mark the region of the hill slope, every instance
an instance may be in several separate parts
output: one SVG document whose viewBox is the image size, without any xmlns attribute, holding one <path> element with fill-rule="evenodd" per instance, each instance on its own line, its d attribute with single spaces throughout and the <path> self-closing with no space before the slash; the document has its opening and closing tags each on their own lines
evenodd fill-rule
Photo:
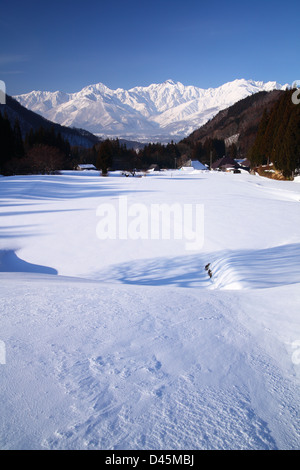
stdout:
<svg viewBox="0 0 300 470">
<path fill-rule="evenodd" d="M 12 125 L 13 125 L 16 119 L 18 119 L 23 138 L 32 129 L 37 130 L 41 127 L 48 129 L 54 127 L 55 131 L 61 134 L 63 138 L 69 142 L 72 145 L 87 147 L 92 147 L 95 143 L 99 142 L 99 138 L 84 129 L 69 128 L 53 122 L 43 117 L 39 114 L 28 109 L 13 98 L 7 95 L 5 105 L 0 105 L 0 112 L 6 113 Z"/>
<path fill-rule="evenodd" d="M 233 143 L 237 145 L 240 158 L 247 156 L 248 149 L 253 145 L 261 118 L 265 109 L 270 110 L 276 101 L 278 101 L 284 92 L 279 90 L 274 90 L 269 92 L 263 91 L 245 98 L 239 101 L 233 105 L 221 111 L 212 119 L 204 125 L 195 131 L 183 141 L 189 144 L 199 142 L 204 143 L 207 138 L 225 140 L 226 145 Z"/>
</svg>

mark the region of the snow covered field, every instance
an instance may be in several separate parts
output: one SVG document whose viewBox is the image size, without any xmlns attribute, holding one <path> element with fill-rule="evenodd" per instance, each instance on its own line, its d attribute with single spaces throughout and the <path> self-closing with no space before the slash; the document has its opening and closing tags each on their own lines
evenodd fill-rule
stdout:
<svg viewBox="0 0 300 470">
<path fill-rule="evenodd" d="M 55 176 L 20 176 L 0 178 L 0 401 L 0 449 L 298 449 L 300 445 L 300 314 L 300 184 L 291 182 L 273 181 L 246 174 L 230 174 L 195 171 L 167 171 L 126 179 L 117 172 L 104 179 L 95 172 L 68 172 Z M 150 238 L 134 239 L 125 236 L 104 240 L 99 237 L 99 207 L 120 207 L 120 197 L 127 199 L 129 225 L 134 219 L 130 210 L 138 203 L 147 213 L 154 204 L 200 206 L 204 209 L 203 242 L 196 251 L 187 250 L 186 240 L 173 236 L 178 230 L 171 224 L 170 240 Z"/>
</svg>

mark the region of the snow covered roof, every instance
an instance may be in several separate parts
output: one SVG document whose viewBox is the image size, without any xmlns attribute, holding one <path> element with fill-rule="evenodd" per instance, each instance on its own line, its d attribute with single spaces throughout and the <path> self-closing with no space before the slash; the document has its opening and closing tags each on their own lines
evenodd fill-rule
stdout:
<svg viewBox="0 0 300 470">
<path fill-rule="evenodd" d="M 80 164 L 76 167 L 79 169 L 83 169 L 81 170 L 88 169 L 92 169 L 96 170 L 96 167 L 92 164 Z"/>
<path fill-rule="evenodd" d="M 186 162 L 184 166 L 180 168 L 183 170 L 207 170 L 207 167 L 200 162 L 196 160 L 197 161 L 193 161 L 189 160 L 190 161 Z"/>
<path fill-rule="evenodd" d="M 235 160 L 240 166 L 249 167 L 250 167 L 251 163 L 249 160 L 250 159 L 244 158 L 242 159 L 235 159 Z"/>
<path fill-rule="evenodd" d="M 237 162 L 233 159 L 230 157 L 224 156 L 212 164 L 212 168 L 215 169 L 223 167 L 224 168 L 228 168 L 228 166 L 234 167 L 238 167 L 239 166 Z"/>
<path fill-rule="evenodd" d="M 191 164 L 192 167 L 197 170 L 206 170 L 207 168 L 206 166 L 199 161 L 192 161 Z"/>
</svg>

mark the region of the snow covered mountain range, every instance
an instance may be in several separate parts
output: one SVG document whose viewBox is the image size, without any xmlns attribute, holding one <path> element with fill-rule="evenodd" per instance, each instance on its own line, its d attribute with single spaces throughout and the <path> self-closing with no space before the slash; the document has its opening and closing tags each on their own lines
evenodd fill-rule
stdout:
<svg viewBox="0 0 300 470">
<path fill-rule="evenodd" d="M 110 89 L 101 83 L 88 86 L 75 93 L 35 91 L 25 94 L 14 96 L 22 105 L 31 110 L 54 122 L 71 127 L 83 128 L 101 137 L 115 137 L 136 140 L 143 142 L 156 141 L 162 142 L 179 141 L 204 124 L 221 110 L 250 95 L 262 91 L 270 91 L 276 89 L 286 89 L 287 85 L 282 86 L 276 82 L 267 82 L 239 79 L 227 83 L 217 88 L 202 89 L 194 86 L 186 86 L 179 82 L 168 80 L 160 84 L 152 84 L 147 87 L 135 87 L 128 90 L 119 88 L 115 90 Z"/>
</svg>

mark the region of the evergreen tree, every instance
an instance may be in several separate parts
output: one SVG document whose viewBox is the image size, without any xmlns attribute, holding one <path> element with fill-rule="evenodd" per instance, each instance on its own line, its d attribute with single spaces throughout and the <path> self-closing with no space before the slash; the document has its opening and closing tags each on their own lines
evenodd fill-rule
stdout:
<svg viewBox="0 0 300 470">
<path fill-rule="evenodd" d="M 205 156 L 205 152 L 201 141 L 197 141 L 199 142 L 196 142 L 192 150 L 192 158 L 190 158 L 194 161 L 202 161 L 203 157 Z"/>
<path fill-rule="evenodd" d="M 34 144 L 35 138 L 33 129 L 31 128 L 29 132 L 29 133 L 26 134 L 25 139 L 25 149 L 27 150 L 31 148 Z"/>
<path fill-rule="evenodd" d="M 212 162 L 214 162 L 224 156 L 226 151 L 225 147 L 225 143 L 224 140 L 220 139 L 215 139 L 210 138 L 206 139 L 203 145 L 203 152 L 202 163 L 206 164 L 210 164 L 211 154 L 212 156 Z"/>
<path fill-rule="evenodd" d="M 234 143 L 232 143 L 228 148 L 227 153 L 230 158 L 235 159 L 237 158 L 237 153 L 238 153 L 236 144 Z"/>
<path fill-rule="evenodd" d="M 249 157 L 252 166 L 258 166 L 267 163 L 266 146 L 266 142 L 265 135 L 269 122 L 269 114 L 265 109 L 261 120 L 259 126 L 255 142 L 250 152 Z"/>
<path fill-rule="evenodd" d="M 102 174 L 105 175 L 107 174 L 108 168 L 112 166 L 113 162 L 113 148 L 112 144 L 109 139 L 108 139 L 101 143 L 101 144 L 99 148 L 97 156 L 96 165 L 97 169 L 102 170 Z"/>
<path fill-rule="evenodd" d="M 5 113 L 3 117 L 0 112 L 0 171 L 5 174 L 6 163 L 14 157 L 14 138 L 13 129 L 12 129 L 8 118 Z"/>
<path fill-rule="evenodd" d="M 25 153 L 23 141 L 20 126 L 18 118 L 15 122 L 15 123 L 13 131 L 14 147 L 14 156 L 17 158 L 21 158 L 25 156 Z"/>
<path fill-rule="evenodd" d="M 299 112 L 295 105 L 295 108 L 291 114 L 287 126 L 281 145 L 281 151 L 283 157 L 280 162 L 282 171 L 285 177 L 289 177 L 292 175 L 296 168 L 299 168 L 300 150 L 300 125 Z"/>
<path fill-rule="evenodd" d="M 269 162 L 273 162 L 277 170 L 281 171 L 285 177 L 290 177 L 300 165 L 300 106 L 295 105 L 291 99 L 292 91 L 287 90 L 275 104 L 269 114 L 265 112 L 260 123 L 254 144 L 250 151 L 249 156 L 252 166 L 257 166 Z"/>
</svg>

